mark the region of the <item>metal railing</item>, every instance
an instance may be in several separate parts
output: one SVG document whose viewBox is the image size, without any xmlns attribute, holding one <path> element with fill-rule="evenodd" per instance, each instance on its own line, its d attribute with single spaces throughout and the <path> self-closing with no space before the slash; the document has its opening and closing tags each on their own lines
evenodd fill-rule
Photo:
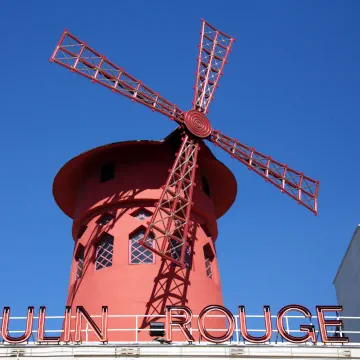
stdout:
<svg viewBox="0 0 360 360">
<path fill-rule="evenodd" d="M 165 315 L 159 315 L 108 315 L 108 327 L 109 343 L 148 343 L 152 340 L 149 336 L 150 328 L 150 321 L 165 322 Z M 347 336 L 351 340 L 348 344 L 360 346 L 360 317 L 332 316 L 326 316 L 325 319 L 339 319 L 343 321 L 343 326 L 337 329 L 329 327 L 327 329 L 329 336 Z M 302 316 L 288 315 L 284 317 L 284 328 L 290 335 L 305 334 L 300 329 L 300 325 L 311 324 L 315 326 L 315 330 L 317 337 L 317 343 L 313 344 L 309 341 L 306 345 L 322 345 L 316 316 L 312 316 L 311 321 Z M 64 316 L 46 316 L 46 321 L 45 336 L 60 336 L 63 332 L 62 327 Z M 265 333 L 263 315 L 246 315 L 248 332 L 254 336 L 258 335 L 260 336 Z M 24 333 L 26 317 L 11 316 L 9 322 L 9 334 L 12 336 L 20 336 Z M 239 319 L 239 315 L 234 314 L 235 322 L 235 330 L 231 339 L 224 344 L 248 344 L 241 335 Z M 272 336 L 268 344 L 277 345 L 292 345 L 283 340 L 276 327 L 276 316 L 272 314 Z M 100 342 L 92 339 L 93 330 L 90 328 L 88 323 L 84 321 L 81 331 L 82 337 L 82 343 L 87 343 Z M 201 338 L 199 332 L 197 325 L 199 315 L 193 315 L 193 319 L 189 331 L 197 339 Z M 37 344 L 36 338 L 38 322 L 39 316 L 34 316 L 32 335 L 26 344 Z M 228 328 L 215 328 L 207 327 L 207 331 L 213 334 L 224 334 Z M 208 318 L 221 318 L 222 323 L 226 326 L 226 321 L 223 315 L 208 315 Z M 100 323 L 101 315 L 95 315 L 91 316 L 96 323 Z M 116 341 L 111 340 L 117 332 L 120 340 L 126 336 L 126 340 Z M 0 345 L 7 344 L 3 340 L 0 333 Z M 172 331 L 179 333 L 181 329 L 175 328 Z M 186 343 L 185 337 L 183 341 L 174 341 L 177 343 Z M 75 330 L 73 327 L 69 334 L 74 334 Z M 76 316 L 71 316 L 71 321 L 75 321 Z M 0 317 L 0 325 L 2 321 L 2 317 Z"/>
</svg>

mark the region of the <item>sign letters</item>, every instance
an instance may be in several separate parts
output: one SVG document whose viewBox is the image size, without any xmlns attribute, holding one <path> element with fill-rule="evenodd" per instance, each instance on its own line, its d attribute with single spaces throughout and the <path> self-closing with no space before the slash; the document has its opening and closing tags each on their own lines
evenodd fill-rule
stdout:
<svg viewBox="0 0 360 360">
<path fill-rule="evenodd" d="M 42 306 L 39 310 L 36 342 L 40 344 L 52 344 L 62 342 L 67 343 L 71 341 L 81 343 L 82 321 L 86 322 L 88 327 L 101 343 L 108 342 L 108 307 L 103 305 L 101 315 L 101 327 L 99 327 L 83 306 L 76 306 L 75 329 L 71 328 L 73 324 L 71 320 L 71 307 L 67 306 L 64 313 L 63 332 L 61 336 L 45 336 L 46 307 Z M 225 307 L 218 305 L 209 305 L 200 312 L 197 321 L 197 328 L 200 340 L 215 343 L 222 343 L 230 340 L 236 330 L 236 321 L 234 315 Z M 290 311 L 298 312 L 311 322 L 312 315 L 311 311 L 303 306 L 294 304 L 282 307 L 276 316 L 276 322 L 277 331 L 285 341 L 297 344 L 310 341 L 314 344 L 318 341 L 314 324 L 301 324 L 298 329 L 305 335 L 295 335 L 288 333 L 284 326 L 284 319 Z M 190 328 L 195 323 L 191 309 L 185 306 L 166 306 L 165 327 L 166 340 L 169 342 L 173 341 L 173 328 L 179 329 L 182 339 L 192 343 L 195 339 Z M 327 330 L 328 326 L 339 327 L 343 325 L 342 320 L 326 318 L 326 312 L 339 312 L 343 310 L 342 306 L 316 306 L 316 312 L 318 323 L 319 340 L 325 343 L 346 343 L 350 340 L 344 336 L 330 336 Z M 241 305 L 238 309 L 240 335 L 246 341 L 252 343 L 265 343 L 271 340 L 273 329 L 270 306 L 263 306 L 265 331 L 264 335 L 254 336 L 249 334 L 246 321 L 245 306 Z M 34 313 L 34 307 L 30 306 L 27 311 L 26 324 L 24 333 L 17 337 L 9 335 L 10 307 L 4 307 L 3 312 L 0 335 L 4 342 L 14 344 L 22 343 L 28 341 L 33 333 Z M 206 319 L 213 312 L 220 313 L 227 327 L 222 335 L 214 335 L 206 326 Z M 69 334 L 74 333 L 73 340 Z"/>
</svg>

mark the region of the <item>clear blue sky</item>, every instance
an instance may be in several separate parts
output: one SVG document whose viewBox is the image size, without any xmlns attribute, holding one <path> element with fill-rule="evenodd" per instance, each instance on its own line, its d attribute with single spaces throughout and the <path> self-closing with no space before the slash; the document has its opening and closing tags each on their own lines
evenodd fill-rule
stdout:
<svg viewBox="0 0 360 360">
<path fill-rule="evenodd" d="M 225 304 L 234 311 L 238 304 L 245 304 L 250 312 L 260 312 L 263 304 L 270 304 L 275 312 L 283 305 L 294 302 L 309 306 L 313 312 L 315 304 L 336 303 L 333 279 L 359 218 L 359 158 L 360 30 L 358 1 L 135 1 L 2 1 L 0 16 L 1 44 L 0 66 L 1 70 L 0 143 L 1 173 L 0 181 L 1 259 L 2 276 L 0 306 L 11 305 L 14 314 L 24 314 L 27 305 L 47 305 L 50 314 L 62 314 L 66 296 L 72 252 L 71 221 L 57 207 L 52 196 L 52 181 L 60 167 L 68 160 L 81 152 L 102 144 L 131 139 L 161 139 L 174 129 L 174 122 L 47 61 L 65 27 L 119 65 L 186 111 L 191 106 L 201 17 L 237 39 L 208 115 L 214 127 L 320 181 L 319 216 L 315 216 L 218 149 L 214 150 L 217 157 L 232 169 L 237 179 L 239 191 L 235 204 L 219 222 L 218 252 Z"/>
</svg>

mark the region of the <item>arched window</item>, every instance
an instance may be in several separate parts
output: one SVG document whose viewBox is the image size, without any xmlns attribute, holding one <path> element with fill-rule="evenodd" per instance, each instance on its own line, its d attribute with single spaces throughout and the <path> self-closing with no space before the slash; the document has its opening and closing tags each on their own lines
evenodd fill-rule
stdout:
<svg viewBox="0 0 360 360">
<path fill-rule="evenodd" d="M 203 248 L 204 254 L 204 258 L 206 274 L 208 278 L 213 279 L 213 266 L 212 261 L 213 263 L 214 256 L 213 252 L 210 246 L 210 244 L 206 244 Z"/>
<path fill-rule="evenodd" d="M 109 235 L 110 234 L 105 233 L 97 244 L 96 246 L 95 263 L 95 270 L 99 270 L 103 268 L 112 266 L 113 254 L 113 240 L 114 240 L 113 236 Z"/>
<path fill-rule="evenodd" d="M 114 219 L 114 215 L 107 213 L 102 215 L 101 215 L 96 222 L 98 225 L 103 226 L 107 224 Z"/>
<path fill-rule="evenodd" d="M 154 263 L 154 253 L 148 249 L 138 243 L 144 237 L 146 229 L 142 227 L 130 234 L 129 240 L 130 264 L 150 264 Z M 152 247 L 152 240 L 154 237 L 150 232 L 148 240 Z"/>
<path fill-rule="evenodd" d="M 76 279 L 78 279 L 82 277 L 84 264 L 84 248 L 80 243 L 75 257 L 75 258 L 77 262 L 76 271 Z"/>
<path fill-rule="evenodd" d="M 176 260 L 179 260 L 180 258 L 183 245 L 180 241 L 178 241 L 175 239 L 171 239 L 169 243 L 170 243 L 170 253 L 172 257 Z M 189 246 L 187 244 L 185 252 L 184 261 L 186 268 L 189 269 L 191 268 L 191 250 Z M 174 235 L 180 239 L 182 238 L 180 233 L 175 231 Z"/>
<path fill-rule="evenodd" d="M 139 220 L 144 220 L 150 217 L 152 214 L 151 212 L 143 208 L 141 208 L 135 211 L 135 212 L 131 214 L 132 216 Z"/>
</svg>

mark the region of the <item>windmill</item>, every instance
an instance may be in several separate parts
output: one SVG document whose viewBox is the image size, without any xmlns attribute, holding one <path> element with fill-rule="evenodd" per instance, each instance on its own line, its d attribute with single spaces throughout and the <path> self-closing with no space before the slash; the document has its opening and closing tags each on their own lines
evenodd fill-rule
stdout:
<svg viewBox="0 0 360 360">
<path fill-rule="evenodd" d="M 169 101 L 118 66 L 66 30 L 63 33 L 50 60 L 107 88 L 166 116 L 177 123 L 182 133 L 182 143 L 176 154 L 175 159 L 149 222 L 140 244 L 161 257 L 184 268 L 188 241 L 188 235 L 191 222 L 190 217 L 197 165 L 198 153 L 205 139 L 222 149 L 255 173 L 317 215 L 318 182 L 293 169 L 218 131 L 213 129 L 207 116 L 208 110 L 234 42 L 233 38 L 202 20 L 201 34 L 197 62 L 196 80 L 192 109 L 183 111 Z"/>
</svg>

